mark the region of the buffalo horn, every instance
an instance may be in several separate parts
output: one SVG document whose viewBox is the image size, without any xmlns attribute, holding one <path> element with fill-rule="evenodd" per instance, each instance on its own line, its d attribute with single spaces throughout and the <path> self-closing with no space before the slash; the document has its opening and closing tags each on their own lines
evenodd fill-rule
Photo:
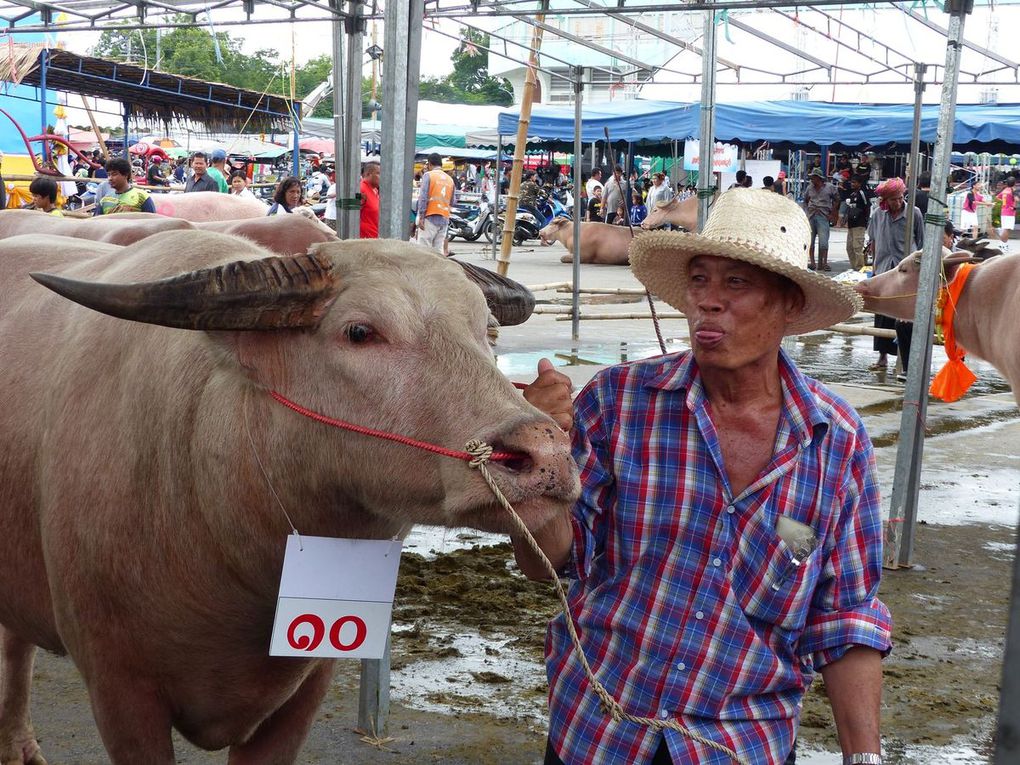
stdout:
<svg viewBox="0 0 1020 765">
<path fill-rule="evenodd" d="M 283 328 L 315 328 L 337 296 L 338 284 L 331 270 L 332 260 L 318 253 L 288 257 L 270 257 L 249 261 L 238 261 L 150 282 L 112 284 L 74 280 L 48 273 L 31 273 L 32 278 L 44 286 L 73 301 L 94 310 L 119 318 L 177 328 L 199 330 L 263 330 Z"/>
<path fill-rule="evenodd" d="M 467 276 L 483 293 L 490 311 L 495 317 L 501 326 L 511 326 L 523 323 L 532 315 L 535 305 L 534 295 L 523 285 L 509 278 L 473 264 L 452 259 L 461 266 Z"/>
</svg>

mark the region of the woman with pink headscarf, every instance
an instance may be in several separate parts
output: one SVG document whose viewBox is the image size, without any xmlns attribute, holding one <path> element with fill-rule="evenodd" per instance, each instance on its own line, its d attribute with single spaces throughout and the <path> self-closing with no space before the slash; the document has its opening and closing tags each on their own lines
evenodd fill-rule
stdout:
<svg viewBox="0 0 1020 765">
<path fill-rule="evenodd" d="M 905 236 L 907 231 L 907 212 L 905 202 L 906 186 L 902 179 L 894 178 L 881 183 L 875 190 L 879 200 L 879 209 L 871 217 L 868 224 L 865 252 L 873 254 L 874 275 L 896 268 L 907 253 Z M 875 314 L 875 324 L 876 328 L 895 328 L 897 335 L 897 340 L 875 337 L 873 349 L 879 353 L 879 361 L 871 368 L 884 371 L 888 363 L 888 356 L 899 353 L 904 372 L 907 370 L 912 322 L 899 322 L 892 318 Z M 913 209 L 911 232 L 910 253 L 923 247 L 923 217 L 916 205 Z"/>
</svg>

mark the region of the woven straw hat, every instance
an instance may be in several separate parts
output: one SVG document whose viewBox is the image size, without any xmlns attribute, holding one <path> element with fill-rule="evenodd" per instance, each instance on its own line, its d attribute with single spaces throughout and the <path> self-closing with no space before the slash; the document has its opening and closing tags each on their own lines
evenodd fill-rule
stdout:
<svg viewBox="0 0 1020 765">
<path fill-rule="evenodd" d="M 655 231 L 634 238 L 629 251 L 632 271 L 650 292 L 681 311 L 685 311 L 684 301 L 689 260 L 700 255 L 730 258 L 749 263 L 789 278 L 801 288 L 805 301 L 801 314 L 786 327 L 785 335 L 795 335 L 825 328 L 848 318 L 862 308 L 862 300 L 853 289 L 807 269 L 811 232 L 806 215 L 796 203 L 784 196 L 768 190 L 737 188 L 721 194 L 710 212 L 701 234 Z"/>
</svg>

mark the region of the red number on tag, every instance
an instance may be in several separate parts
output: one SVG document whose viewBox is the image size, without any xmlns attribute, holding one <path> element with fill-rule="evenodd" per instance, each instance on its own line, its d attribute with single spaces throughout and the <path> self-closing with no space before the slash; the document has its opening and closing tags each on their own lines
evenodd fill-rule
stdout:
<svg viewBox="0 0 1020 765">
<path fill-rule="evenodd" d="M 346 651 L 356 650 L 365 640 L 367 632 L 367 626 L 361 618 L 352 615 L 348 615 L 341 618 L 334 623 L 330 629 L 329 638 L 331 643 L 337 650 Z M 354 624 L 356 629 L 355 635 L 352 641 L 346 644 L 340 642 L 340 633 L 345 624 L 350 622 Z"/>
<path fill-rule="evenodd" d="M 325 631 L 325 625 L 322 619 L 314 614 L 304 614 L 295 618 L 288 627 L 287 638 L 291 647 L 299 650 L 314 651 L 322 641 Z M 312 635 L 303 634 L 299 636 L 295 634 L 298 628 L 303 625 L 309 625 L 312 629 Z"/>
<path fill-rule="evenodd" d="M 325 623 L 317 614 L 304 614 L 295 618 L 288 627 L 287 638 L 290 646 L 298 650 L 313 651 L 319 647 L 325 634 Z M 361 618 L 353 615 L 347 615 L 334 622 L 329 631 L 329 642 L 339 651 L 352 651 L 361 646 L 367 637 L 367 626 Z M 340 634 L 342 630 L 349 623 L 355 626 L 355 633 L 352 640 L 347 643 L 341 642 Z M 307 634 L 296 635 L 297 630 L 303 626 L 310 626 L 312 631 L 311 637 Z"/>
</svg>

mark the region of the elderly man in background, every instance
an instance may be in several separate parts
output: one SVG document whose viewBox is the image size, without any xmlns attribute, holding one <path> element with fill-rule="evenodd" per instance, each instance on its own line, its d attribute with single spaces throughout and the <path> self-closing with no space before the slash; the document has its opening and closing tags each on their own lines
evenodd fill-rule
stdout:
<svg viewBox="0 0 1020 765">
<path fill-rule="evenodd" d="M 629 252 L 634 273 L 649 291 L 686 314 L 692 350 L 614 366 L 597 373 L 571 408 L 568 379 L 543 358 L 537 380 L 524 392 L 527 399 L 573 431 L 573 454 L 581 470 L 582 494 L 572 512 L 559 516 L 535 534 L 538 545 L 569 584 L 569 617 L 554 617 L 546 644 L 551 716 L 545 765 L 639 765 L 668 763 L 783 765 L 793 748 L 804 693 L 818 671 L 824 679 L 846 764 L 880 765 L 881 656 L 892 646 L 890 613 L 877 597 L 881 573 L 882 528 L 874 451 L 859 415 L 845 400 L 799 370 L 781 348 L 783 338 L 823 328 L 850 317 L 862 305 L 850 288 L 807 270 L 808 221 L 793 200 L 764 190 L 734 189 L 719 196 L 701 234 L 650 232 L 635 240 Z M 627 713 L 647 720 L 639 723 L 606 714 L 569 636 L 565 618 L 573 619 L 593 675 Z M 551 576 L 525 541 L 514 536 L 512 540 L 520 569 L 532 579 Z"/>
<path fill-rule="evenodd" d="M 818 254 L 817 267 L 825 271 L 831 270 L 828 260 L 828 253 L 830 229 L 836 222 L 839 210 L 840 202 L 838 191 L 835 186 L 829 183 L 821 169 L 816 167 L 809 174 L 810 184 L 805 191 L 803 203 L 811 228 L 811 236 L 808 266 L 810 270 L 816 270 L 815 250 L 817 241 Z"/>
<path fill-rule="evenodd" d="M 893 178 L 885 181 L 876 188 L 880 208 L 872 215 L 867 228 L 868 242 L 865 247 L 865 252 L 873 256 L 873 273 L 877 275 L 896 268 L 906 255 L 907 212 L 905 201 L 906 184 L 899 178 Z M 877 363 L 871 366 L 872 370 L 883 370 L 887 367 L 889 355 L 899 355 L 904 374 L 900 376 L 904 381 L 908 365 L 913 324 L 876 313 L 874 322 L 875 328 L 896 329 L 896 339 L 875 337 L 873 345 L 879 356 Z M 924 224 L 923 216 L 916 205 L 911 212 L 910 225 L 910 253 L 923 247 Z"/>
<path fill-rule="evenodd" d="M 613 175 L 606 183 L 603 192 L 602 207 L 605 223 L 610 224 L 615 222 L 621 205 L 626 209 L 622 175 L 624 170 L 620 164 L 614 167 Z"/>
</svg>

